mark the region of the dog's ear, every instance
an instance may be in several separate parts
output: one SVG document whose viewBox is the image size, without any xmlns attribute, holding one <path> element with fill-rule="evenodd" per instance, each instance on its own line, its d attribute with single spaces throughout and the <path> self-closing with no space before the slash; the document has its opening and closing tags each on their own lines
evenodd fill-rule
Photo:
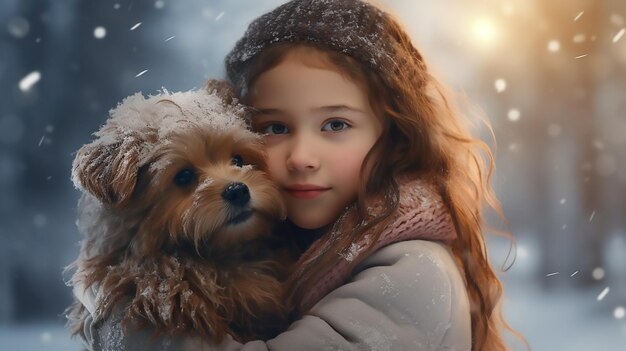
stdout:
<svg viewBox="0 0 626 351">
<path fill-rule="evenodd" d="M 225 80 L 209 79 L 205 84 L 205 90 L 209 93 L 214 93 L 223 100 L 226 104 L 231 105 L 234 100 L 238 98 L 235 88 L 232 84 Z"/>
<path fill-rule="evenodd" d="M 119 141 L 113 143 L 105 144 L 99 139 L 82 147 L 78 152 L 73 162 L 72 169 L 72 179 L 76 187 L 88 192 L 105 204 L 118 208 L 124 207 L 131 197 L 135 188 L 137 181 L 139 158 L 142 142 L 139 137 L 127 135 Z"/>
</svg>

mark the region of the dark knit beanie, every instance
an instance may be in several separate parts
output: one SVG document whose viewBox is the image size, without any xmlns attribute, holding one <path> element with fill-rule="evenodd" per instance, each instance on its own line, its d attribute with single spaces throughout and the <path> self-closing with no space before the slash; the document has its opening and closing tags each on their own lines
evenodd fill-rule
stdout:
<svg viewBox="0 0 626 351">
<path fill-rule="evenodd" d="M 245 73 L 250 64 L 261 51 L 276 43 L 301 43 L 332 50 L 350 56 L 365 66 L 379 73 L 390 88 L 394 88 L 395 83 L 405 75 L 419 80 L 426 70 L 421 57 L 404 32 L 388 28 L 393 21 L 387 14 L 366 1 L 356 0 L 294 0 L 284 4 L 254 20 L 249 26 L 243 37 L 238 41 L 225 59 L 227 79 L 233 83 L 241 94 L 245 94 L 246 88 Z"/>
</svg>

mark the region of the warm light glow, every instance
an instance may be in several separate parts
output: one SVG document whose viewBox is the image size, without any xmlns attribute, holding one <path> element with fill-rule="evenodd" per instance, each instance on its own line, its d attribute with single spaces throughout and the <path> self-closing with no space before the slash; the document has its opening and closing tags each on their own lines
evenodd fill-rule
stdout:
<svg viewBox="0 0 626 351">
<path fill-rule="evenodd" d="M 475 20 L 473 24 L 473 32 L 476 38 L 480 43 L 487 44 L 491 44 L 496 40 L 497 36 L 497 32 L 496 27 L 490 19 L 486 18 L 480 18 Z"/>
</svg>

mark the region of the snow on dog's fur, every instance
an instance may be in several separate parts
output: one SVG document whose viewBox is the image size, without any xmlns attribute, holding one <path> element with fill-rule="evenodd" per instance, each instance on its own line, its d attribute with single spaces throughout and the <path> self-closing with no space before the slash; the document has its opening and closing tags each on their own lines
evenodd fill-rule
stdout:
<svg viewBox="0 0 626 351">
<path fill-rule="evenodd" d="M 146 98 L 139 93 L 129 97 L 111 111 L 109 120 L 95 135 L 96 139 L 79 150 L 74 160 L 72 176 L 75 185 L 84 193 L 79 202 L 78 226 L 84 237 L 78 259 L 69 267 L 74 273 L 70 282 L 77 298 L 66 314 L 74 334 L 82 334 L 86 317 L 92 317 L 95 324 L 122 310 L 122 328 L 152 328 L 157 335 L 175 336 L 184 334 L 196 335 L 213 342 L 219 342 L 228 333 L 241 340 L 270 336 L 286 318 L 280 281 L 284 277 L 289 255 L 278 256 L 275 252 L 285 252 L 276 237 L 271 235 L 272 223 L 285 216 L 285 209 L 276 188 L 264 172 L 265 165 L 261 138 L 247 129 L 244 120 L 246 110 L 233 99 L 231 89 L 225 82 L 211 81 L 205 90 L 174 93 L 165 92 Z"/>
</svg>

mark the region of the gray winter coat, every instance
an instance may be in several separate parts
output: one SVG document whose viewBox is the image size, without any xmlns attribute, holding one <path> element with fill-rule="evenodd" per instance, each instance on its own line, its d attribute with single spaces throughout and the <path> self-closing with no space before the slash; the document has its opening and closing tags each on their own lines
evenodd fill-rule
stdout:
<svg viewBox="0 0 626 351">
<path fill-rule="evenodd" d="M 272 340 L 249 342 L 243 345 L 229 338 L 219 345 L 209 345 L 196 338 L 154 339 L 150 330 L 124 334 L 120 324 L 122 310 L 115 313 L 103 323 L 94 323 L 89 319 L 85 324 L 86 343 L 89 350 L 123 351 L 132 350 L 273 350 L 277 351 L 302 350 L 471 350 L 471 327 L 469 301 L 464 281 L 449 249 L 443 242 L 449 242 L 457 236 L 450 214 L 434 186 L 418 178 L 408 176 L 399 179 L 400 201 L 392 223 L 386 227 L 376 242 L 370 243 L 367 235 L 360 241 L 352 245 L 354 249 L 334 266 L 303 298 L 312 307 L 309 312 Z M 94 289 L 74 289 L 76 296 L 90 310 L 94 310 Z M 318 255 L 327 243 L 320 238 L 299 259 L 304 260 Z M 374 213 L 382 208 L 374 202 L 370 209 Z M 361 250 L 368 246 L 372 250 Z"/>
<path fill-rule="evenodd" d="M 87 349 L 113 351 L 134 350 L 367 350 L 471 350 L 471 330 L 469 302 L 464 282 L 450 252 L 440 243 L 422 240 L 411 240 L 393 243 L 373 253 L 359 264 L 353 272 L 351 279 L 325 296 L 301 319 L 290 326 L 288 330 L 271 340 L 250 342 L 243 345 L 231 339 L 227 339 L 220 345 L 208 345 L 195 338 L 187 338 L 174 340 L 152 339 L 149 330 L 125 335 L 119 326 L 119 316 L 112 317 L 102 325 L 94 326 L 89 319 L 85 326 Z"/>
</svg>

